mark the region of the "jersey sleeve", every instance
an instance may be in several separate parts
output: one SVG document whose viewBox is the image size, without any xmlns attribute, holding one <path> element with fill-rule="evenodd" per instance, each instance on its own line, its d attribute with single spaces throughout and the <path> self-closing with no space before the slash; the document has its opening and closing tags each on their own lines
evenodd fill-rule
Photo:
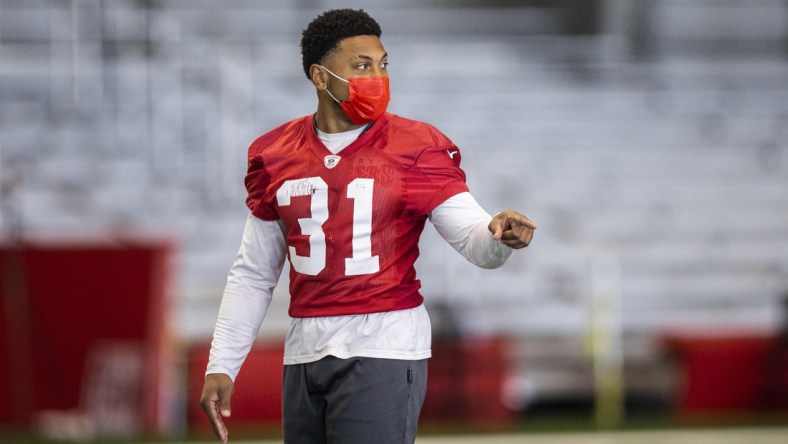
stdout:
<svg viewBox="0 0 788 444">
<path fill-rule="evenodd" d="M 262 220 L 266 220 L 270 221 L 280 219 L 271 203 L 266 201 L 266 191 L 271 181 L 271 177 L 265 166 L 261 156 L 259 156 L 256 152 L 254 143 L 250 149 L 248 162 L 247 171 L 244 181 L 247 192 L 246 204 L 254 216 Z"/>
<path fill-rule="evenodd" d="M 411 170 L 410 179 L 408 185 L 408 193 L 412 211 L 418 214 L 427 214 L 447 199 L 459 193 L 470 191 L 467 186 L 465 173 L 460 167 L 461 156 L 458 148 L 452 144 L 445 146 L 432 146 L 427 148 L 420 154 Z"/>
</svg>

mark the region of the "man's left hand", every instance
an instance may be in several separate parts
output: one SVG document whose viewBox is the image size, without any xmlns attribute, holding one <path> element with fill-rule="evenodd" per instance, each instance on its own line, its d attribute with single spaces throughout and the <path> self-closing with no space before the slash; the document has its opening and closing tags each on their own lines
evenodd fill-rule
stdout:
<svg viewBox="0 0 788 444">
<path fill-rule="evenodd" d="M 489 223 L 488 228 L 493 235 L 494 239 L 511 248 L 520 249 L 528 246 L 533 238 L 534 231 L 538 226 L 525 216 L 515 211 L 507 210 L 496 214 Z"/>
</svg>

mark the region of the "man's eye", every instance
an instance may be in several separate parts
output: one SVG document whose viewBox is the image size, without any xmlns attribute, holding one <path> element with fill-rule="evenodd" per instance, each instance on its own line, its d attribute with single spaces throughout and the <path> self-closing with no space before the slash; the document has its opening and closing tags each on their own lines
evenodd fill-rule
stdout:
<svg viewBox="0 0 788 444">
<path fill-rule="evenodd" d="M 389 65 L 389 62 L 384 62 L 381 64 L 381 68 L 383 69 L 387 69 Z"/>
<path fill-rule="evenodd" d="M 369 67 L 368 66 L 367 64 L 359 64 L 358 66 L 357 64 L 357 69 L 365 70 Z"/>
</svg>

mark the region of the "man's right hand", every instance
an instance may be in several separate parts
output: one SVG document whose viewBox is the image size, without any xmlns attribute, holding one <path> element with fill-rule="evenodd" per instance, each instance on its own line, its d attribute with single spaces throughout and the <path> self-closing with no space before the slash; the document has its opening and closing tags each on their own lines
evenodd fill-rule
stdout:
<svg viewBox="0 0 788 444">
<path fill-rule="evenodd" d="M 226 444 L 228 441 L 228 431 L 221 417 L 230 417 L 231 412 L 230 405 L 230 399 L 234 390 L 234 386 L 233 382 L 229 376 L 225 374 L 208 374 L 206 376 L 200 402 L 211 423 L 214 432 L 221 442 Z"/>
</svg>

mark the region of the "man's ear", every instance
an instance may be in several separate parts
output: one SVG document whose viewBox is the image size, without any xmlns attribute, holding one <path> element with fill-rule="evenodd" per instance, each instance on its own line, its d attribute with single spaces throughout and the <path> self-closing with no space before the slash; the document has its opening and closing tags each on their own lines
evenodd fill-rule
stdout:
<svg viewBox="0 0 788 444">
<path fill-rule="evenodd" d="M 319 90 L 327 90 L 327 80 L 325 70 L 321 68 L 318 64 L 312 64 L 310 67 L 310 78 L 315 87 Z"/>
</svg>

